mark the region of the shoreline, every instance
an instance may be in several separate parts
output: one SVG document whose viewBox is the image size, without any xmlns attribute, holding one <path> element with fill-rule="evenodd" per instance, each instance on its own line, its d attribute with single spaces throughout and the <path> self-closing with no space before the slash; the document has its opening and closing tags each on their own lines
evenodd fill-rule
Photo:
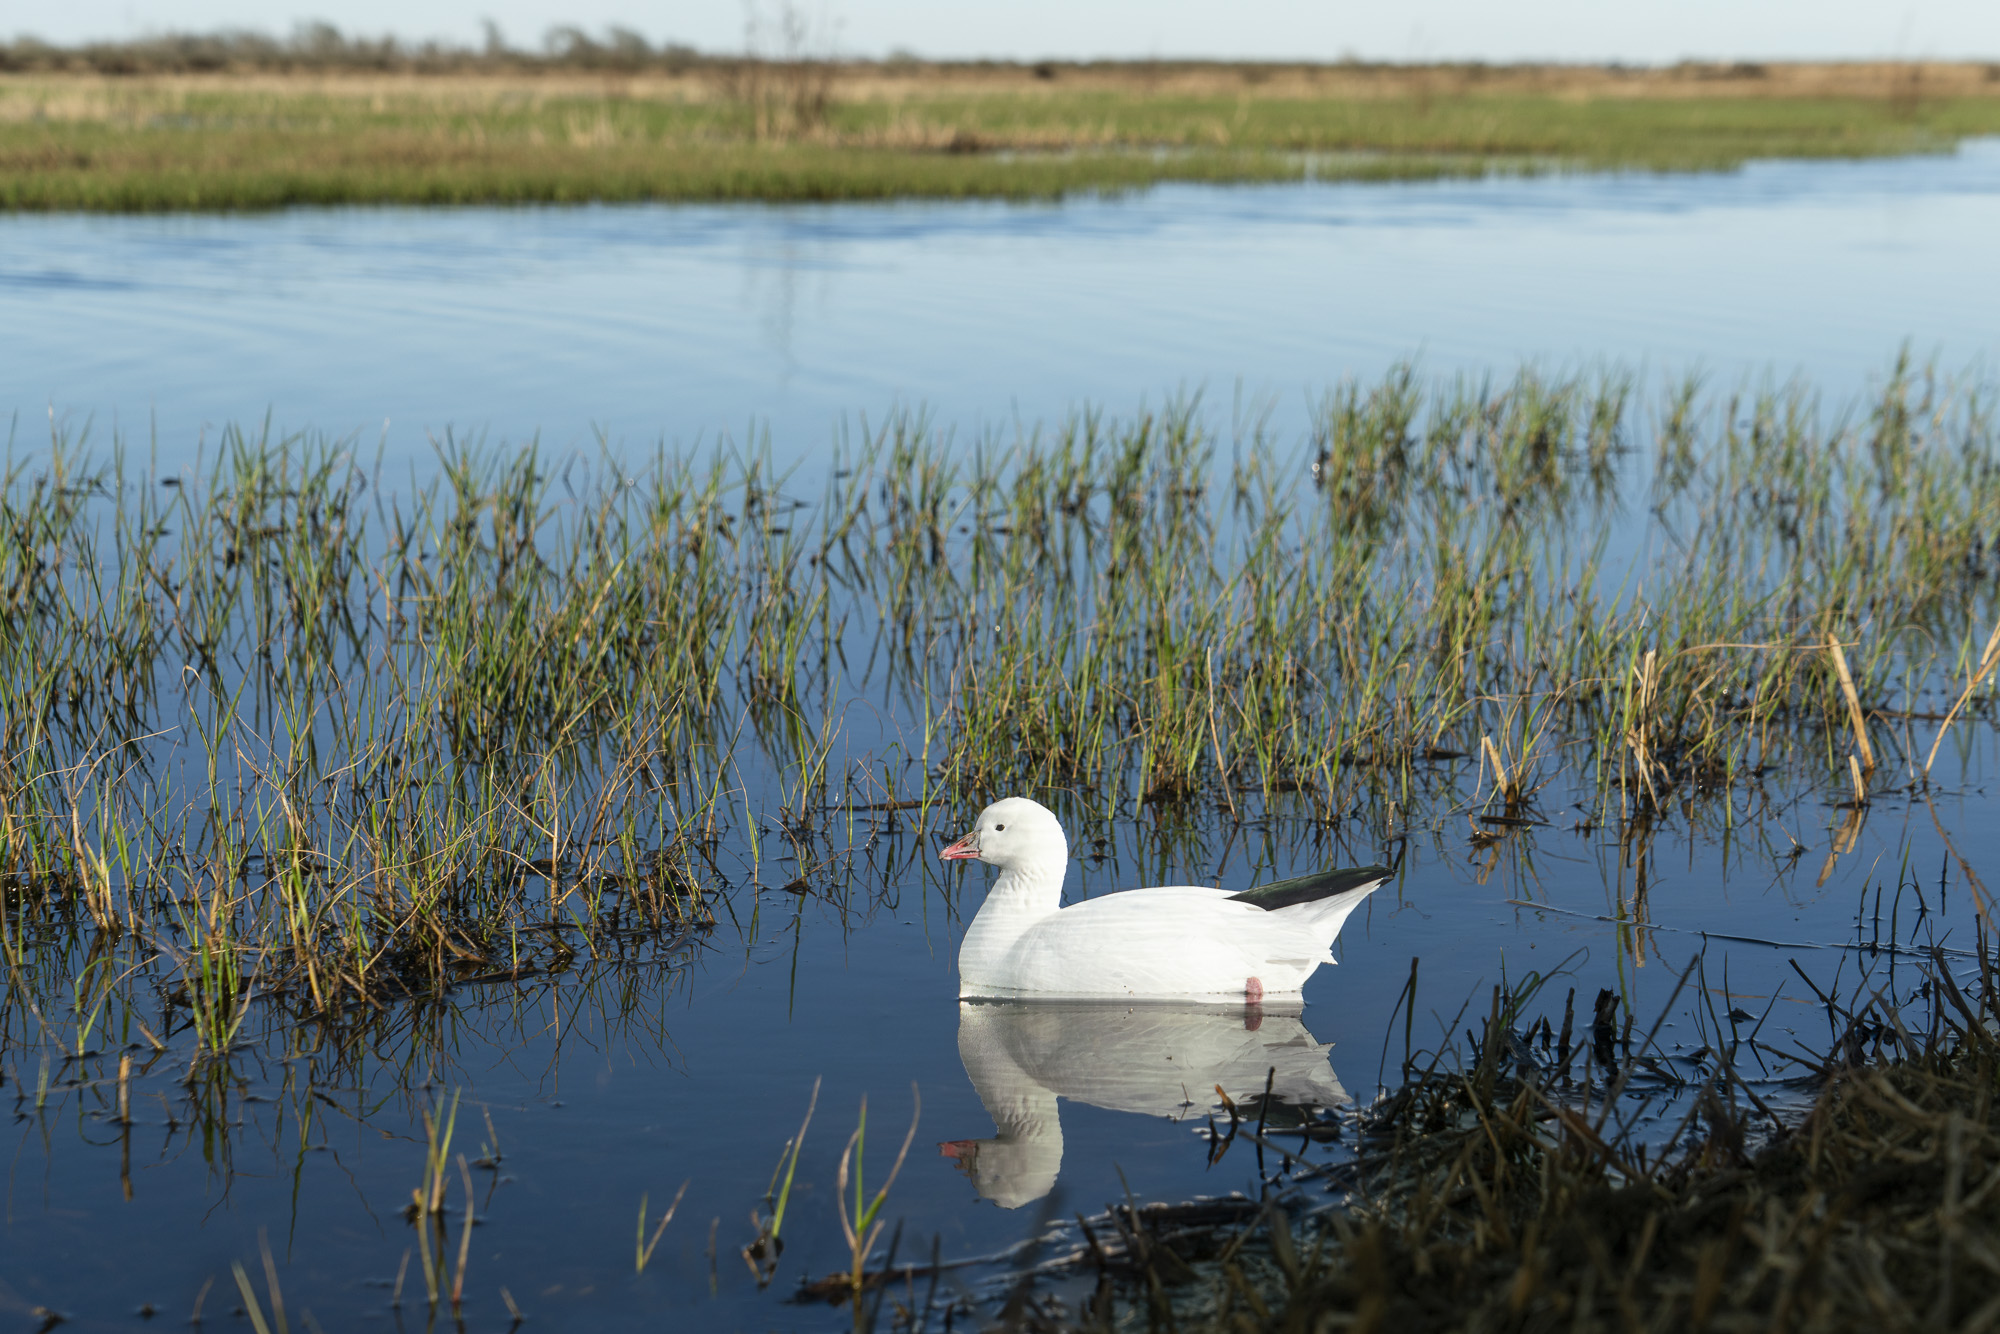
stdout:
<svg viewBox="0 0 2000 1334">
<path fill-rule="evenodd" d="M 1727 171 L 1755 159 L 1863 158 L 1946 151 L 1967 137 L 2000 132 L 2000 67 L 1973 64 L 1739 65 L 1644 69 L 1532 66 L 1009 65 L 726 60 L 706 57 L 683 67 L 581 70 L 561 65 L 365 69 L 347 67 L 110 73 L 0 66 L 0 211 L 124 212 L 262 210 L 304 205 L 452 206 L 538 203 L 1030 199 L 1145 189 L 1162 183 L 1431 179 L 1523 170 Z"/>
</svg>

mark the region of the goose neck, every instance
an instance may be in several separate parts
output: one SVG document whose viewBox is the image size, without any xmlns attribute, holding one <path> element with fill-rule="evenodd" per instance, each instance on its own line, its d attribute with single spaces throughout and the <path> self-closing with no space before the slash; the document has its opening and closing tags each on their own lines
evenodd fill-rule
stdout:
<svg viewBox="0 0 2000 1334">
<path fill-rule="evenodd" d="M 1042 914 L 1054 912 L 1059 908 L 1066 863 L 1009 866 L 1004 869 L 991 886 L 987 901 L 989 905 L 1006 911 Z"/>
</svg>

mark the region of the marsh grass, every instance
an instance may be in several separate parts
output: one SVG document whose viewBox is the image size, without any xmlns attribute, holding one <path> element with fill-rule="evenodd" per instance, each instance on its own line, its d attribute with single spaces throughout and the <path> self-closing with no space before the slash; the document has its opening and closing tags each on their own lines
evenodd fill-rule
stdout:
<svg viewBox="0 0 2000 1334">
<path fill-rule="evenodd" d="M 518 986 L 642 948 L 670 958 L 771 869 L 836 904 L 887 849 L 881 830 L 1015 789 L 1096 818 L 1143 807 L 1182 823 L 1217 801 L 1239 820 L 1279 804 L 1379 844 L 1463 812 L 1500 831 L 1537 817 L 1547 783 L 1632 840 L 1674 812 L 1739 820 L 1729 795 L 1922 790 L 1925 726 L 1950 714 L 1959 747 L 1992 720 L 1990 629 L 2000 617 L 2000 472 L 1985 391 L 1897 363 L 1870 402 L 1837 412 L 1800 385 L 1724 394 L 1673 384 L 1652 401 L 1622 372 L 1424 381 L 1408 368 L 1328 395 L 1304 444 L 1210 436 L 1199 403 L 958 443 L 908 414 L 846 437 L 824 468 L 783 470 L 758 449 L 635 461 L 441 445 L 432 480 L 400 491 L 343 443 L 230 435 L 205 467 L 174 477 L 58 439 L 9 465 L 0 523 L 0 825 L 9 1007 L 66 1053 L 83 1053 L 110 1017 L 158 1047 L 190 1034 L 197 1068 L 238 1048 L 260 1009 L 315 1023 L 358 1023 L 386 1003 L 480 985 Z M 1853 791 L 1863 742 L 1873 789 Z"/>
<path fill-rule="evenodd" d="M 763 1200 L 769 1214 L 753 1211 L 751 1221 L 755 1236 L 743 1248 L 742 1255 L 759 1287 L 767 1286 L 775 1276 L 783 1248 L 782 1230 L 806 1133 L 816 1107 L 822 1078 L 816 1078 L 799 1131 L 787 1141 L 780 1155 Z"/>
<path fill-rule="evenodd" d="M 862 1098 L 856 1127 L 841 1154 L 836 1177 L 836 1195 L 841 1200 L 840 1223 L 851 1253 L 850 1286 L 852 1297 L 858 1301 L 867 1275 L 867 1267 L 875 1245 L 888 1223 L 878 1216 L 905 1163 L 921 1117 L 921 1095 L 914 1081 L 912 1085 L 913 1110 L 912 1120 L 896 1156 L 882 1182 L 872 1196 L 866 1195 L 864 1182 L 867 1111 L 866 1095 Z M 845 1203 L 846 1194 L 852 1163 L 853 1201 L 851 1209 Z"/>
<path fill-rule="evenodd" d="M 697 67 L 588 73 L 498 68 L 449 76 L 317 71 L 91 76 L 28 60 L 0 78 L 0 209 L 125 211 L 248 209 L 371 203 L 442 205 L 637 200 L 814 200 L 931 197 L 1051 198 L 1075 191 L 1137 189 L 1165 181 L 1393 180 L 1573 169 L 1718 170 L 1766 157 L 1859 157 L 1948 150 L 1963 137 L 2000 131 L 2000 87 L 1981 66 L 1928 66 L 1913 86 L 1903 66 L 1776 66 L 1730 72 L 1517 68 L 1051 66 L 1049 78 L 1017 66 L 880 67 L 791 58 L 714 61 Z"/>
<path fill-rule="evenodd" d="M 232 1272 L 247 1315 L 256 1334 L 289 1334 L 289 1326 L 275 1262 L 266 1238 L 260 1233 L 259 1243 L 267 1286 L 266 1291 L 271 1311 L 268 1321 L 252 1281 L 241 1262 L 232 1264 Z"/>
<path fill-rule="evenodd" d="M 1922 956 L 1902 985 L 1869 968 L 1845 995 L 1802 974 L 1828 1024 L 1824 1044 L 1779 1046 L 1754 1020 L 1718 1012 L 1696 956 L 1675 995 L 1694 995 L 1702 1045 L 1693 1054 L 1660 1046 L 1658 1020 L 1640 1032 L 1608 991 L 1572 1037 L 1573 991 L 1556 1040 L 1538 979 L 1495 991 L 1487 1015 L 1451 1021 L 1444 1044 L 1406 1064 L 1402 1083 L 1361 1114 L 1350 1152 L 1268 1173 L 1265 1198 L 1107 1210 L 1011 1281 L 997 1327 L 1013 1330 L 1476 1330 L 1839 1330 L 1977 1328 L 2000 1308 L 2000 1267 L 1980 1240 L 1993 1227 L 2000 1142 L 1992 1096 L 2000 1002 L 1990 941 L 1971 952 Z M 933 1299 L 904 1307 L 909 1328 L 937 1328 L 951 1312 Z M 1096 1275 L 1096 1290 L 1080 1301 L 1058 1296 L 1049 1280 Z M 895 1273 L 914 1295 L 922 1265 Z"/>
<path fill-rule="evenodd" d="M 685 1180 L 655 1226 L 651 1238 L 647 1238 L 648 1208 L 648 1196 L 642 1194 L 639 1210 L 635 1242 L 634 1268 L 636 1273 L 643 1274 L 667 1227 L 674 1217 L 690 1183 Z"/>
</svg>

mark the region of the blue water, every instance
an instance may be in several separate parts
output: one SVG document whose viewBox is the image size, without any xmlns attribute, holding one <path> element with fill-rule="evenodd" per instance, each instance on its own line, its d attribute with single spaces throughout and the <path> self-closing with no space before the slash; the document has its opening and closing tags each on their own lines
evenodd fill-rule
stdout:
<svg viewBox="0 0 2000 1334">
<path fill-rule="evenodd" d="M 299 211 L 246 217 L 0 217 L 0 411 L 14 415 L 17 453 L 46 438 L 50 412 L 63 430 L 124 435 L 176 467 L 229 422 L 353 435 L 397 460 L 428 458 L 427 439 L 447 432 L 632 449 L 768 430 L 783 454 L 818 449 L 842 423 L 917 404 L 966 434 L 1059 416 L 1086 403 L 1116 412 L 1201 390 L 1222 423 L 1266 413 L 1279 430 L 1298 429 L 1316 392 L 1414 355 L 1432 370 L 1507 371 L 1525 359 L 1561 366 L 1613 361 L 1670 375 L 1701 368 L 1722 377 L 1802 374 L 1836 397 L 1865 388 L 1903 343 L 1955 370 L 1991 359 L 2000 283 L 1989 240 L 2000 233 L 2000 141 L 1977 141 L 1949 156 L 1852 163 L 1762 163 L 1726 175 L 1610 175 L 1382 185 L 1167 187 L 1134 196 L 1041 205 L 958 203 L 759 207 Z"/>
</svg>

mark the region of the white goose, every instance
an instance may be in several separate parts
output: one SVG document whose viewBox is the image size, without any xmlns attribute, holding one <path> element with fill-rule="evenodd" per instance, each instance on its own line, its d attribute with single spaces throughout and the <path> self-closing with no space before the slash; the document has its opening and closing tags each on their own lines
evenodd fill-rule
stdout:
<svg viewBox="0 0 2000 1334">
<path fill-rule="evenodd" d="M 982 811 L 972 831 L 939 851 L 941 860 L 981 860 L 1002 869 L 960 945 L 959 962 L 961 998 L 1034 996 L 1150 998 L 1205 998 L 1256 1003 L 1268 997 L 1292 997 L 1323 961 L 1346 919 L 1391 873 L 1380 865 L 1324 872 L 1235 894 L 1212 887 L 1182 886 L 1135 889 L 1060 907 L 1061 888 L 1068 861 L 1068 844 L 1056 815 L 1030 799 L 1003 798 Z"/>
</svg>

